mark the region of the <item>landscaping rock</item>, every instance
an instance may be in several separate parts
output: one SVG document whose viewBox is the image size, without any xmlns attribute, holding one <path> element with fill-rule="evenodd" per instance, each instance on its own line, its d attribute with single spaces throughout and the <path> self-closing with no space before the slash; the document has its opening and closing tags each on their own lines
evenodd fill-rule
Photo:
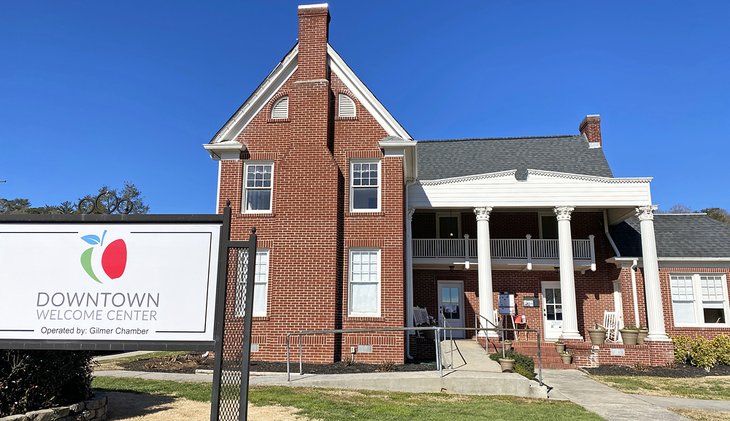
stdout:
<svg viewBox="0 0 730 421">
<path fill-rule="evenodd" d="M 23 415 L 12 415 L 1 418 L 0 417 L 0 421 L 29 421 L 29 419 L 26 415 L 22 414 Z"/>
<path fill-rule="evenodd" d="M 55 413 L 54 409 L 44 409 L 42 410 L 32 411 L 25 414 L 29 420 L 34 421 L 54 421 L 58 418 Z"/>
</svg>

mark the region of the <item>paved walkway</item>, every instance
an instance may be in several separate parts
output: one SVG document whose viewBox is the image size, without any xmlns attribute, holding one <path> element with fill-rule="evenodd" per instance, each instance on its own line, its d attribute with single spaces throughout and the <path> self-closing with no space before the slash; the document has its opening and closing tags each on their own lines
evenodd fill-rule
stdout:
<svg viewBox="0 0 730 421">
<path fill-rule="evenodd" d="M 585 373 L 577 370 L 547 370 L 543 371 L 545 383 L 555 388 L 549 395 L 555 394 L 560 395 L 610 421 L 659 420 L 668 421 L 688 419 L 657 405 L 634 395 L 627 394 L 590 379 Z"/>
<path fill-rule="evenodd" d="M 726 400 L 712 400 L 696 399 L 672 397 L 637 395 L 631 395 L 631 396 L 649 403 L 666 408 L 673 408 L 696 409 L 712 411 L 721 411 L 730 412 L 730 401 Z"/>
</svg>

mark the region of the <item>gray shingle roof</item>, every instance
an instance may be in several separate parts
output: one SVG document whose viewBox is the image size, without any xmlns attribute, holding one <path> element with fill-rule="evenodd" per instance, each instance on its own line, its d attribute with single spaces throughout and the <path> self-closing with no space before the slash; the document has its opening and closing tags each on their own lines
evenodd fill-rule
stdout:
<svg viewBox="0 0 730 421">
<path fill-rule="evenodd" d="M 527 168 L 568 173 L 612 177 L 612 172 L 601 148 L 590 148 L 587 140 L 582 135 L 570 135 L 566 136 L 445 140 L 433 140 L 419 141 L 417 146 L 418 178 L 422 180 L 431 180 L 510 170 L 523 171 Z"/>
<path fill-rule="evenodd" d="M 654 223 L 658 257 L 730 257 L 730 227 L 723 224 L 703 214 L 655 214 Z M 619 224 L 609 227 L 610 233 L 620 252 L 623 257 L 641 257 L 642 253 L 639 220 L 635 216 Z"/>
</svg>

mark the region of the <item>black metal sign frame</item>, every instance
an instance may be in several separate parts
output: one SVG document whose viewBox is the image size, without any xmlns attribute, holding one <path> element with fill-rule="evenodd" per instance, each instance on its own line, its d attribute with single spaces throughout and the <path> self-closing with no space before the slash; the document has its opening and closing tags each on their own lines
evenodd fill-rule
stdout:
<svg viewBox="0 0 730 421">
<path fill-rule="evenodd" d="M 254 227 L 247 241 L 235 241 L 230 239 L 231 227 L 231 207 L 226 205 L 223 214 L 211 215 L 200 214 L 178 215 L 130 215 L 125 213 L 117 214 L 98 214 L 90 213 L 59 215 L 40 215 L 6 214 L 0 215 L 0 227 L 4 224 L 66 224 L 93 223 L 116 224 L 194 224 L 199 223 L 220 224 L 219 248 L 215 304 L 215 312 L 212 341 L 175 341 L 101 340 L 34 340 L 0 339 L 0 349 L 53 350 L 79 350 L 118 351 L 148 350 L 215 351 L 214 373 L 211 408 L 211 421 L 219 420 L 221 383 L 221 377 L 223 366 L 223 342 L 225 323 L 225 312 L 229 264 L 229 250 L 233 248 L 248 250 L 248 268 L 246 276 L 245 312 L 240 371 L 239 420 L 246 420 L 248 394 L 252 320 L 257 239 Z M 125 210 L 131 209 L 131 205 L 125 204 Z M 118 198 L 115 208 L 121 206 Z M 94 204 L 100 200 L 98 196 Z"/>
</svg>

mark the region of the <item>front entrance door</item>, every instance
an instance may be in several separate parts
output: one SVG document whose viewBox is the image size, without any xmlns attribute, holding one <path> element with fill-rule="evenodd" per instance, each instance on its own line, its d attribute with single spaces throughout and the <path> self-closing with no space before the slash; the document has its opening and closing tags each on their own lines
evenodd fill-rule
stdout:
<svg viewBox="0 0 730 421">
<path fill-rule="evenodd" d="M 542 285 L 543 300 L 542 298 L 543 322 L 545 331 L 544 335 L 546 340 L 554 340 L 559 338 L 562 333 L 562 306 L 560 282 L 543 282 Z"/>
<path fill-rule="evenodd" d="M 444 319 L 446 327 L 464 327 L 464 302 L 463 281 L 438 281 L 438 294 L 439 320 L 441 326 L 444 326 Z M 454 338 L 465 338 L 464 331 L 460 330 L 453 330 L 452 334 Z"/>
</svg>

